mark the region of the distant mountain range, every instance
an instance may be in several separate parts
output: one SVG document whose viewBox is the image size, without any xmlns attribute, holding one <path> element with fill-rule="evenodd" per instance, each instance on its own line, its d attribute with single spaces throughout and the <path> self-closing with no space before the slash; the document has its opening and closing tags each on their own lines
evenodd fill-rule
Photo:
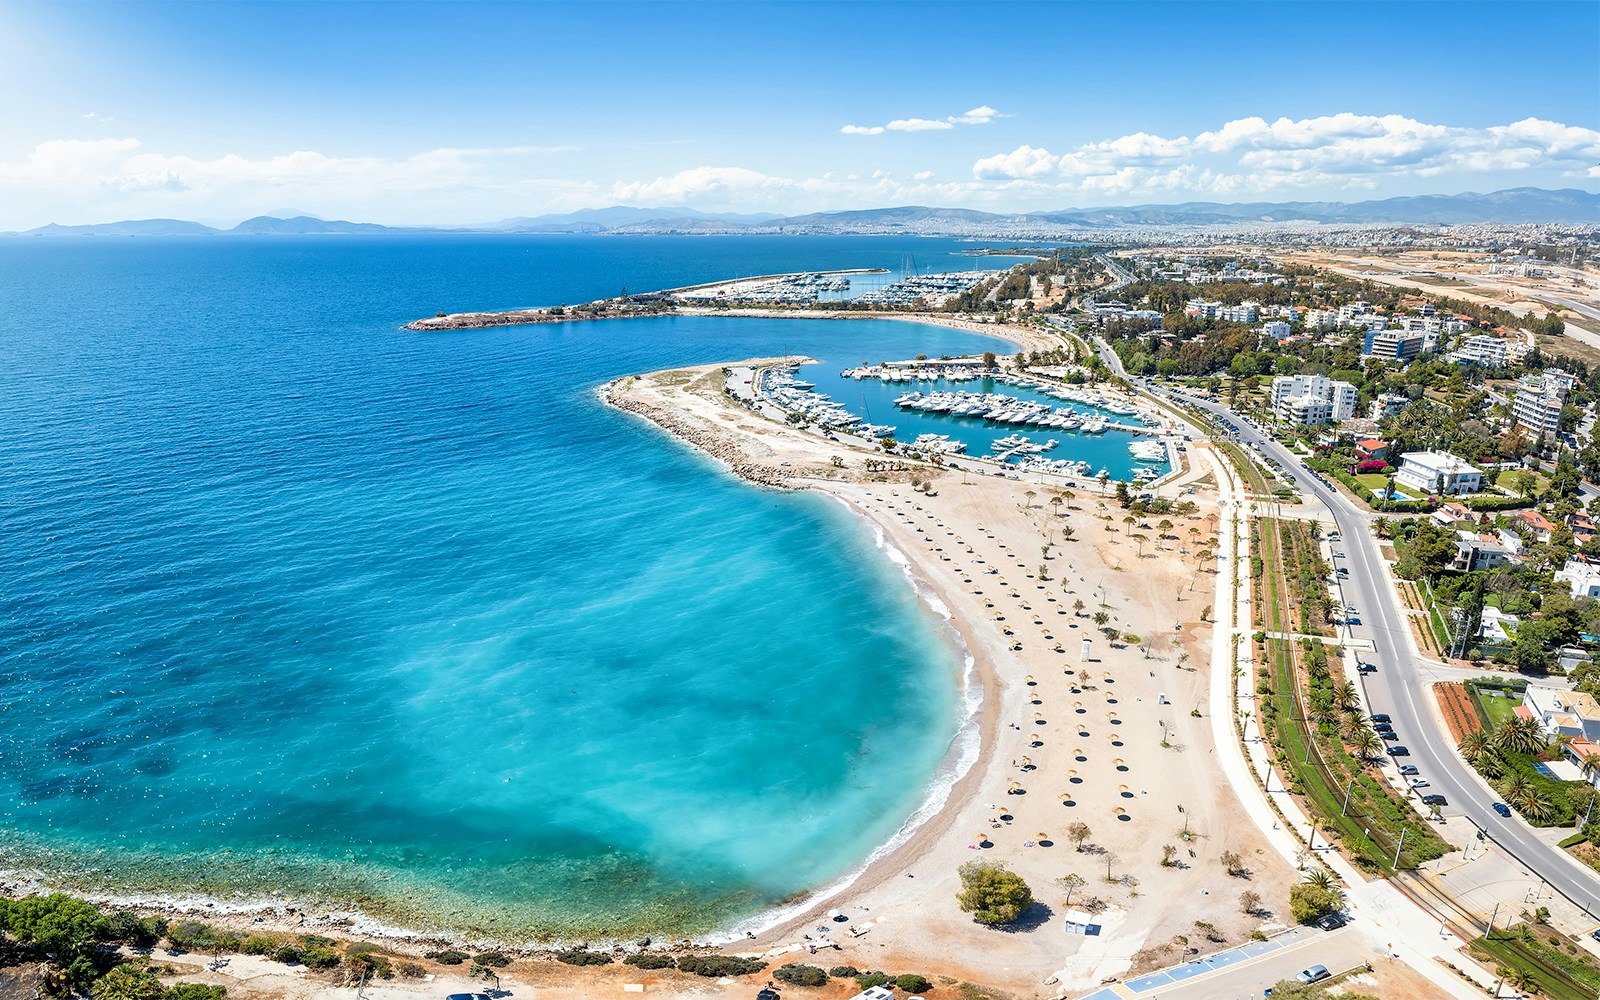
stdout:
<svg viewBox="0 0 1600 1000">
<path fill-rule="evenodd" d="M 134 236 L 368 234 L 443 232 L 499 234 L 632 234 L 699 233 L 911 234 L 1007 237 L 1145 227 L 1178 227 L 1273 223 L 1462 225 L 1476 223 L 1600 224 L 1600 194 L 1573 189 L 1518 188 L 1485 194 L 1412 196 L 1360 202 L 1213 203 L 1209 202 L 1061 210 L 1007 215 L 964 209 L 913 206 L 811 214 L 791 217 L 762 214 L 708 213 L 682 207 L 649 209 L 620 206 L 454 227 L 393 227 L 297 215 L 290 218 L 258 216 L 225 230 L 183 220 L 159 219 L 72 226 L 48 225 L 12 236 Z"/>
</svg>

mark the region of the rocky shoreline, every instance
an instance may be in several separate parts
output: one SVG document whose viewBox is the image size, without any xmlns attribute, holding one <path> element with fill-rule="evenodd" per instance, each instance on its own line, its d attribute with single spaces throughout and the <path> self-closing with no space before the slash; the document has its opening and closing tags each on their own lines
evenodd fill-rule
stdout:
<svg viewBox="0 0 1600 1000">
<path fill-rule="evenodd" d="M 760 486 L 789 490 L 798 490 L 804 487 L 791 481 L 794 474 L 791 470 L 754 461 L 738 446 L 717 433 L 695 425 L 673 412 L 636 397 L 614 391 L 619 382 L 610 382 L 599 387 L 597 393 L 602 402 L 617 409 L 639 416 L 726 466 L 731 472 L 740 478 Z"/>
</svg>

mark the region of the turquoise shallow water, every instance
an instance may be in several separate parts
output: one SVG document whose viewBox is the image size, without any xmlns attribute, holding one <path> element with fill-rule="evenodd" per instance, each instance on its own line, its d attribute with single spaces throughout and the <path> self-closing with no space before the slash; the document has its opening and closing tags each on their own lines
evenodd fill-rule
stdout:
<svg viewBox="0 0 1600 1000">
<path fill-rule="evenodd" d="M 959 725 L 959 660 L 934 618 L 848 514 L 821 498 L 755 491 L 631 417 L 601 408 L 592 387 L 626 372 L 790 350 L 833 361 L 985 350 L 992 340 L 904 323 L 664 319 L 428 335 L 398 332 L 401 322 L 436 310 L 536 305 L 746 273 L 921 261 L 956 248 L 936 240 L 430 239 L 19 240 L 0 244 L 0 868 L 38 866 L 85 889 L 204 892 L 354 903 L 396 924 L 503 937 L 709 932 L 839 876 L 894 833 L 923 799 Z"/>
</svg>

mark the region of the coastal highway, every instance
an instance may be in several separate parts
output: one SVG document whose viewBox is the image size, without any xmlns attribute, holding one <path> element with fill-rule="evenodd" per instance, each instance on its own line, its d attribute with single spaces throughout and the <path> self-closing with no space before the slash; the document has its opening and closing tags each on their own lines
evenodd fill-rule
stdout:
<svg viewBox="0 0 1600 1000">
<path fill-rule="evenodd" d="M 1495 795 L 1455 752 L 1452 739 L 1430 708 L 1431 691 L 1420 679 L 1409 632 L 1366 515 L 1334 487 L 1324 482 L 1274 439 L 1231 412 L 1225 405 L 1133 378 L 1146 392 L 1162 395 L 1216 418 L 1229 436 L 1266 457 L 1276 460 L 1304 496 L 1313 497 L 1329 509 L 1341 537 L 1333 546 L 1335 568 L 1345 567 L 1349 574 L 1340 584 L 1344 604 L 1356 606 L 1362 625 L 1352 628 L 1353 638 L 1371 639 L 1372 653 L 1362 655 L 1378 667 L 1377 672 L 1359 675 L 1369 712 L 1390 714 L 1401 743 L 1412 752 L 1405 762 L 1414 763 L 1432 785 L 1426 791 L 1446 796 L 1445 812 L 1463 815 L 1521 864 L 1596 919 L 1600 919 L 1600 880 L 1556 847 L 1538 838 L 1519 816 L 1503 818 L 1491 810 Z M 1103 339 L 1093 339 L 1109 370 L 1126 378 L 1120 361 Z"/>
<path fill-rule="evenodd" d="M 1340 583 L 1344 602 L 1355 607 L 1362 624 L 1352 629 L 1353 637 L 1370 639 L 1373 648 L 1370 658 L 1378 672 L 1360 675 L 1369 712 L 1389 713 L 1401 742 L 1412 752 L 1405 762 L 1415 763 L 1432 785 L 1427 791 L 1444 795 L 1449 803 L 1444 811 L 1462 814 L 1536 876 L 1543 879 L 1593 917 L 1600 917 L 1600 878 L 1582 868 L 1554 846 L 1538 838 L 1520 817 L 1502 818 L 1492 811 L 1493 793 L 1455 752 L 1452 739 L 1431 710 L 1431 691 L 1419 679 L 1408 626 L 1400 610 L 1367 516 L 1342 494 L 1306 468 L 1280 444 L 1219 404 L 1177 392 L 1166 393 L 1189 407 L 1208 412 L 1236 430 L 1231 432 L 1241 443 L 1278 462 L 1304 496 L 1314 497 L 1329 509 L 1341 535 L 1333 547 L 1335 568 L 1346 566 L 1349 576 Z"/>
</svg>

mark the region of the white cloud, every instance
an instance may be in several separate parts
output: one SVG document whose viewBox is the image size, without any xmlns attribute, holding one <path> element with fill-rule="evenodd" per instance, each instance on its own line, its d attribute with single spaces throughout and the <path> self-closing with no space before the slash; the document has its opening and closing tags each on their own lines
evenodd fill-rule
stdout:
<svg viewBox="0 0 1600 1000">
<path fill-rule="evenodd" d="M 993 155 L 977 161 L 973 168 L 974 177 L 980 179 L 995 179 L 1036 177 L 1056 172 L 1061 160 L 1046 149 L 1023 145 L 1010 153 Z"/>
<path fill-rule="evenodd" d="M 968 111 L 961 115 L 951 117 L 950 121 L 965 124 L 986 124 L 998 117 L 1010 117 L 989 106 L 983 105 Z"/>
<path fill-rule="evenodd" d="M 88 121 L 102 123 L 109 123 L 115 121 L 115 118 L 109 115 L 104 115 L 91 111 L 81 116 Z"/>
<path fill-rule="evenodd" d="M 981 105 L 959 115 L 951 115 L 940 118 L 928 118 L 912 117 L 893 120 L 882 126 L 845 125 L 839 131 L 844 134 L 869 136 L 882 134 L 886 131 L 905 132 L 944 131 L 953 129 L 957 125 L 976 125 L 987 124 L 997 118 L 1010 117 L 987 105 Z"/>
<path fill-rule="evenodd" d="M 948 130 L 955 127 L 949 120 L 939 120 L 916 118 L 892 120 L 884 127 L 891 131 L 910 132 L 941 130 Z"/>
<path fill-rule="evenodd" d="M 1066 189 L 1099 194 L 1117 194 L 1140 190 L 1188 191 L 1212 194 L 1257 193 L 1296 188 L 1369 189 L 1401 172 L 1414 178 L 1540 170 L 1555 178 L 1587 176 L 1600 156 L 1600 131 L 1532 118 L 1484 129 L 1430 124 L 1399 115 L 1376 116 L 1342 113 L 1298 120 L 1245 117 L 1190 137 L 1169 138 L 1142 132 L 1084 144 L 1058 156 L 1031 144 L 976 160 L 972 169 L 975 180 L 1023 180 L 1059 174 Z"/>
<path fill-rule="evenodd" d="M 930 179 L 934 176 L 933 171 L 919 171 L 913 175 L 913 179 L 917 181 L 926 181 Z"/>
</svg>

